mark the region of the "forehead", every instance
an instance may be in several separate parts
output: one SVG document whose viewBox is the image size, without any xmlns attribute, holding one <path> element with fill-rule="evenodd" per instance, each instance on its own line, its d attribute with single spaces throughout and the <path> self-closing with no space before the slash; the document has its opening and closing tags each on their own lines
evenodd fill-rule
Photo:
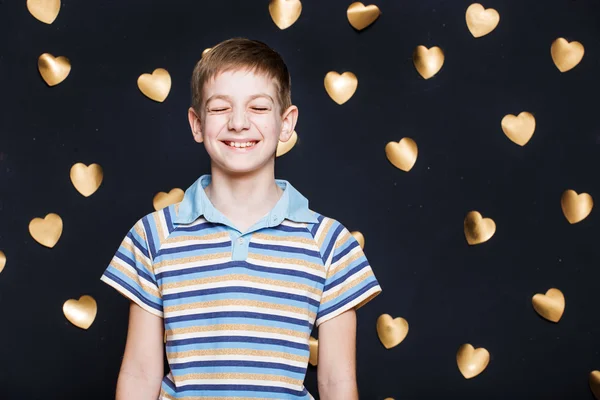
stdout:
<svg viewBox="0 0 600 400">
<path fill-rule="evenodd" d="M 210 79 L 205 83 L 203 89 L 206 99 L 213 95 L 226 95 L 232 97 L 238 97 L 242 98 L 251 96 L 260 93 L 266 93 L 275 98 L 277 90 L 277 86 L 274 78 L 269 77 L 263 73 L 257 73 L 248 69 L 237 69 L 220 72 Z"/>
</svg>

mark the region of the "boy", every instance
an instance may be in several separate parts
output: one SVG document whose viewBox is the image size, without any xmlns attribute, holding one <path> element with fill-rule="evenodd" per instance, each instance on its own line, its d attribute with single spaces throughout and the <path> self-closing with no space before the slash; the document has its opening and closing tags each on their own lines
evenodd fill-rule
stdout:
<svg viewBox="0 0 600 400">
<path fill-rule="evenodd" d="M 161 399 L 314 399 L 303 385 L 309 358 L 309 339 L 314 325 L 319 327 L 317 380 L 321 399 L 349 400 L 358 398 L 355 374 L 356 310 L 380 293 L 381 289 L 359 244 L 341 223 L 308 209 L 308 200 L 287 181 L 274 178 L 274 164 L 278 142 L 290 140 L 296 124 L 299 109 L 291 104 L 289 72 L 280 55 L 261 42 L 235 37 L 220 43 L 203 56 L 194 69 L 192 79 L 192 103 L 188 115 L 194 139 L 203 143 L 211 159 L 211 174 L 202 176 L 186 190 L 183 201 L 140 218 L 127 234 L 101 279 L 131 300 L 126 346 L 117 385 L 117 400 Z M 164 345 L 171 372 L 163 376 Z"/>
</svg>

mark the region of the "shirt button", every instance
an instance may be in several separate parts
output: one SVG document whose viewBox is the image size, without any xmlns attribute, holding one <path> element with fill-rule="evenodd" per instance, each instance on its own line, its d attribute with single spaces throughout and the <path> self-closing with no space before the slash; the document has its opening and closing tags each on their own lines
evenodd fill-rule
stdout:
<svg viewBox="0 0 600 400">
<path fill-rule="evenodd" d="M 238 237 L 238 243 L 240 244 L 244 244 L 244 238 L 240 237 L 239 239 Z"/>
</svg>

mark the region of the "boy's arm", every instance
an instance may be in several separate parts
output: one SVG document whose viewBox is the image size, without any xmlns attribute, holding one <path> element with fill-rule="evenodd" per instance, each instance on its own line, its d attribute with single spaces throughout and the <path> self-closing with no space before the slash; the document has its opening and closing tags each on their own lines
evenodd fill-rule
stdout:
<svg viewBox="0 0 600 400">
<path fill-rule="evenodd" d="M 356 380 L 356 310 L 352 308 L 325 322 L 319 326 L 318 339 L 318 354 L 317 377 L 320 400 L 358 400 L 358 390 Z"/>
<path fill-rule="evenodd" d="M 148 312 L 132 301 L 130 307 L 128 331 L 124 355 L 117 383 L 116 400 L 156 400 L 159 394 L 164 371 L 164 363 L 163 359 L 164 353 L 164 331 L 162 318 Z"/>
</svg>

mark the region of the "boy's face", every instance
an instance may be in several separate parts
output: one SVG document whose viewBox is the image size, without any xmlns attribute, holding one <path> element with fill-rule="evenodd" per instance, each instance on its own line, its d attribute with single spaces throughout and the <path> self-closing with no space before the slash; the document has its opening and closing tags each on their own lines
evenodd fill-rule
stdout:
<svg viewBox="0 0 600 400">
<path fill-rule="evenodd" d="M 298 112 L 297 107 L 291 106 L 282 113 L 277 98 L 277 89 L 274 81 L 261 74 L 256 74 L 247 70 L 234 70 L 220 73 L 204 85 L 203 102 L 198 114 L 190 107 L 188 114 L 191 128 L 196 142 L 203 142 L 212 162 L 212 167 L 220 168 L 223 172 L 236 173 L 256 172 L 264 168 L 273 168 L 276 149 L 280 140 L 284 142 L 290 139 L 296 123 Z"/>
</svg>

